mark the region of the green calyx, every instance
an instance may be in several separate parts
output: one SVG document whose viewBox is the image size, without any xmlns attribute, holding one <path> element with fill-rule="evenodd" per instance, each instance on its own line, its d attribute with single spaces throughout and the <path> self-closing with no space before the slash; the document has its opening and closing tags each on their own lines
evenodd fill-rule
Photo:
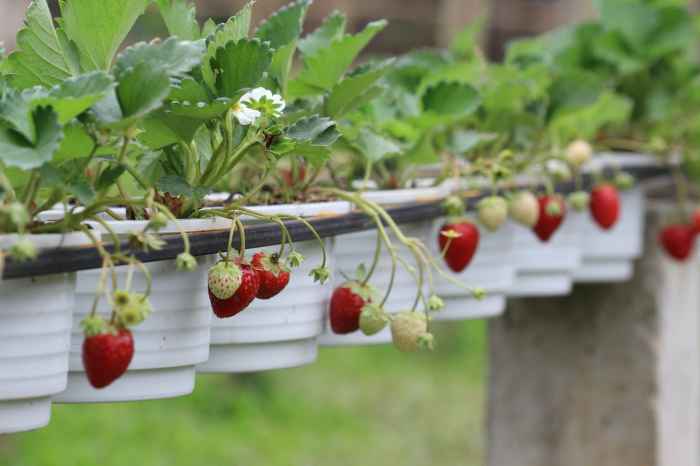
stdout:
<svg viewBox="0 0 700 466">
<path fill-rule="evenodd" d="M 113 294 L 114 305 L 114 309 L 118 322 L 124 327 L 128 327 L 137 325 L 141 323 L 151 314 L 152 310 L 150 302 L 146 296 L 141 293 L 127 292 L 119 290 Z"/>
<path fill-rule="evenodd" d="M 287 256 L 286 261 L 289 266 L 293 268 L 299 267 L 305 259 L 303 255 L 296 251 L 293 251 Z"/>
<path fill-rule="evenodd" d="M 480 287 L 479 287 L 472 289 L 472 295 L 474 299 L 478 300 L 482 300 L 485 298 L 487 294 L 485 289 Z"/>
<path fill-rule="evenodd" d="M 545 208 L 546 213 L 551 216 L 558 216 L 562 215 L 562 208 L 560 204 L 560 202 L 557 198 L 557 200 L 553 200 L 547 203 L 547 205 Z"/>
<path fill-rule="evenodd" d="M 95 336 L 106 333 L 111 333 L 113 329 L 109 326 L 107 322 L 99 315 L 95 314 L 96 315 L 88 315 L 81 323 L 84 333 L 85 337 L 89 338 Z"/>
<path fill-rule="evenodd" d="M 309 275 L 313 278 L 315 282 L 322 284 L 326 283 L 330 277 L 330 270 L 326 267 L 318 267 L 311 270 Z"/>
<path fill-rule="evenodd" d="M 617 188 L 621 190 L 628 190 L 632 188 L 635 184 L 635 180 L 633 176 L 628 173 L 620 172 L 615 176 L 614 183 Z"/>
<path fill-rule="evenodd" d="M 148 227 L 156 231 L 166 227 L 168 223 L 168 217 L 164 214 L 162 212 L 158 212 L 151 218 L 148 224 Z"/>
<path fill-rule="evenodd" d="M 443 299 L 438 296 L 434 294 L 429 297 L 429 298 L 427 302 L 428 309 L 431 311 L 437 311 L 442 310 L 445 306 Z"/>
<path fill-rule="evenodd" d="M 221 261 L 210 269 L 208 275 L 208 286 L 211 293 L 217 298 L 223 300 L 231 298 L 237 291 L 241 283 L 242 277 L 242 273 L 238 265 L 229 261 Z"/>
<path fill-rule="evenodd" d="M 359 296 L 366 302 L 370 302 L 374 300 L 376 295 L 376 291 L 371 285 L 367 284 L 363 285 L 363 284 L 357 281 L 347 282 L 341 286 L 348 288 L 355 294 Z"/>
<path fill-rule="evenodd" d="M 449 217 L 458 217 L 463 216 L 466 209 L 465 205 L 463 201 L 460 197 L 456 196 L 449 196 L 443 201 L 442 205 L 445 212 Z"/>
</svg>

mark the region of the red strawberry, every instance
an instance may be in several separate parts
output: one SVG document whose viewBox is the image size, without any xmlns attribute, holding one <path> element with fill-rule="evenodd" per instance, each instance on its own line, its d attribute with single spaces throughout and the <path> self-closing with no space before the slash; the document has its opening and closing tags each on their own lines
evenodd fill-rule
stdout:
<svg viewBox="0 0 700 466">
<path fill-rule="evenodd" d="M 109 385 L 126 372 L 133 357 L 134 351 L 134 344 L 131 332 L 127 329 L 123 328 L 119 330 L 107 329 L 102 333 L 86 336 L 82 348 L 82 360 L 90 384 L 95 388 L 103 388 Z"/>
<path fill-rule="evenodd" d="M 607 230 L 614 226 L 619 217 L 620 209 L 620 201 L 617 188 L 610 184 L 600 184 L 594 188 L 591 192 L 589 207 L 591 214 L 600 227 Z"/>
<path fill-rule="evenodd" d="M 256 297 L 260 299 L 268 299 L 273 297 L 280 293 L 287 285 L 290 279 L 290 271 L 284 264 L 280 263 L 277 253 L 269 256 L 263 252 L 257 252 L 252 259 L 252 265 L 258 276 L 260 285 Z"/>
<path fill-rule="evenodd" d="M 696 234 L 700 234 L 700 208 L 697 208 L 694 212 L 692 218 L 693 226 L 696 233 Z"/>
<path fill-rule="evenodd" d="M 684 261 L 688 259 L 693 249 L 696 235 L 694 226 L 682 224 L 673 224 L 665 227 L 660 233 L 658 239 L 659 242 L 670 256 L 680 261 Z"/>
<path fill-rule="evenodd" d="M 548 241 L 561 224 L 566 214 L 566 207 L 560 195 L 545 195 L 538 198 L 540 212 L 537 224 L 532 228 L 541 241 L 546 242 Z"/>
<path fill-rule="evenodd" d="M 438 242 L 441 251 L 444 251 L 449 240 L 449 245 L 445 253 L 445 261 L 451 270 L 458 273 L 464 270 L 470 263 L 477 249 L 480 237 L 478 228 L 472 222 L 462 221 L 464 222 L 447 223 L 441 227 Z"/>
<path fill-rule="evenodd" d="M 211 274 L 210 277 L 209 296 L 213 311 L 218 318 L 225 318 L 234 316 L 250 305 L 257 295 L 260 285 L 258 275 L 254 268 L 249 264 L 239 260 L 235 265 L 239 268 L 240 274 L 240 284 L 228 298 L 221 294 L 217 295 L 218 290 L 212 287 Z"/>
<path fill-rule="evenodd" d="M 304 164 L 301 164 L 297 166 L 296 174 L 292 168 L 282 169 L 280 172 L 283 180 L 285 184 L 289 187 L 293 187 L 301 183 L 305 180 L 306 176 L 306 168 Z"/>
<path fill-rule="evenodd" d="M 331 298 L 329 314 L 331 327 L 334 333 L 339 334 L 344 334 L 351 333 L 359 329 L 361 313 L 364 306 L 372 301 L 372 291 L 370 287 L 356 282 L 347 282 L 334 290 L 334 292 Z"/>
</svg>

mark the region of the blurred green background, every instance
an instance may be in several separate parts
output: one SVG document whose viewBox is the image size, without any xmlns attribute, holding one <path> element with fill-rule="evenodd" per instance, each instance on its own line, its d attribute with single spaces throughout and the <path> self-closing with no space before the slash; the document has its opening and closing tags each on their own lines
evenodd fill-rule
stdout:
<svg viewBox="0 0 700 466">
<path fill-rule="evenodd" d="M 301 368 L 257 374 L 230 376 L 199 376 L 194 395 L 170 400 L 106 405 L 58 405 L 54 407 L 52 421 L 48 428 L 28 433 L 0 437 L 0 466 L 188 466 L 201 465 L 252 466 L 377 466 L 391 464 L 406 466 L 477 466 L 482 464 L 482 434 L 485 364 L 485 323 L 481 321 L 434 325 L 439 346 L 434 353 L 401 354 L 391 346 L 323 349 L 316 364 Z"/>
</svg>

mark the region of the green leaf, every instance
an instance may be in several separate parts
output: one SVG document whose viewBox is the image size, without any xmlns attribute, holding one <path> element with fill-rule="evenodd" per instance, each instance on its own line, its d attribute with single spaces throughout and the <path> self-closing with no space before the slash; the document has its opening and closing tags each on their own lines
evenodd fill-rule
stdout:
<svg viewBox="0 0 700 466">
<path fill-rule="evenodd" d="M 300 36 L 305 15 L 311 3 L 311 0 L 297 0 L 281 8 L 260 25 L 256 32 L 256 36 L 264 42 L 269 42 L 272 49 L 278 49 L 297 40 Z"/>
<path fill-rule="evenodd" d="M 186 198 L 200 198 L 204 196 L 208 193 L 208 190 L 201 188 L 194 188 L 182 177 L 175 175 L 167 175 L 159 179 L 157 186 L 158 190 L 164 193 L 168 193 L 174 196 L 182 196 Z"/>
<path fill-rule="evenodd" d="M 24 136 L 27 140 L 33 143 L 37 141 L 37 132 L 31 107 L 30 100 L 20 93 L 10 89 L 5 96 L 3 100 L 0 100 L 0 123 L 5 123 L 8 127 Z"/>
<path fill-rule="evenodd" d="M 87 158 L 94 148 L 95 143 L 88 133 L 84 124 L 75 122 L 64 127 L 64 137 L 57 153 L 55 154 L 54 159 L 58 161 L 64 161 L 76 158 Z"/>
<path fill-rule="evenodd" d="M 402 148 L 397 142 L 378 134 L 371 130 L 363 127 L 359 132 L 357 139 L 351 143 L 366 159 L 372 162 L 377 162 L 389 156 L 397 155 L 402 152 Z"/>
<path fill-rule="evenodd" d="M 414 145 L 414 146 L 407 151 L 404 156 L 405 160 L 413 163 L 422 165 L 427 164 L 434 163 L 439 161 L 439 157 L 434 147 L 433 141 L 434 137 L 431 132 L 425 132 Z"/>
<path fill-rule="evenodd" d="M 33 112 L 33 120 L 37 136 L 36 142 L 29 141 L 22 134 L 11 128 L 0 126 L 0 160 L 8 166 L 27 170 L 41 167 L 45 163 L 51 160 L 59 148 L 63 135 L 62 129 L 58 122 L 58 118 L 55 112 L 48 108 L 40 108 Z"/>
<path fill-rule="evenodd" d="M 253 87 L 261 80 L 271 61 L 272 54 L 268 45 L 256 39 L 250 40 L 243 39 L 237 42 L 230 42 L 224 47 L 218 49 L 215 60 L 211 63 L 216 75 L 216 88 L 221 96 L 233 98 L 239 97 L 242 90 Z"/>
<path fill-rule="evenodd" d="M 325 112 L 330 116 L 336 119 L 351 111 L 358 106 L 358 100 L 367 92 L 373 90 L 373 85 L 385 75 L 390 70 L 393 60 L 387 60 L 377 65 L 371 66 L 363 69 L 359 72 L 345 78 L 333 88 L 325 103 Z"/>
<path fill-rule="evenodd" d="M 130 47 L 120 54 L 115 63 L 113 72 L 119 81 L 123 73 L 128 72 L 131 68 L 142 64 L 146 64 L 153 69 L 153 72 L 163 72 L 169 77 L 182 77 L 200 63 L 204 53 L 204 45 L 202 41 L 185 41 L 172 37 L 162 42 L 140 43 Z"/>
<path fill-rule="evenodd" d="M 316 54 L 321 49 L 327 47 L 333 42 L 342 38 L 345 32 L 346 22 L 346 17 L 338 11 L 335 11 L 325 19 L 321 26 L 300 41 L 298 47 L 302 54 L 308 56 Z"/>
<path fill-rule="evenodd" d="M 105 169 L 100 175 L 97 180 L 95 184 L 95 189 L 98 191 L 106 190 L 116 183 L 116 182 L 126 170 L 125 166 L 119 165 L 114 165 Z"/>
<path fill-rule="evenodd" d="M 471 56 L 479 46 L 486 22 L 486 15 L 481 15 L 459 32 L 455 36 L 450 45 L 450 50 L 459 56 Z"/>
<path fill-rule="evenodd" d="M 303 69 L 297 78 L 290 82 L 289 93 L 296 98 L 317 94 L 331 90 L 335 86 L 355 60 L 359 54 L 378 32 L 385 28 L 387 22 L 382 20 L 369 23 L 365 29 L 356 35 L 349 35 L 335 41 L 325 48 L 319 49 L 314 55 L 306 56 Z"/>
<path fill-rule="evenodd" d="M 549 132 L 563 142 L 569 141 L 578 138 L 593 139 L 599 130 L 611 125 L 620 125 L 625 123 L 629 118 L 632 108 L 632 103 L 628 98 L 620 96 L 608 91 L 604 93 L 591 105 L 559 112 L 553 116 L 549 126 Z"/>
<path fill-rule="evenodd" d="M 119 83 L 116 90 L 119 106 L 126 126 L 135 120 L 159 108 L 170 93 L 170 79 L 164 72 L 145 63 L 141 63 L 124 71 L 119 78 Z"/>
<path fill-rule="evenodd" d="M 107 94 L 114 86 L 112 77 L 100 70 L 68 79 L 50 90 L 46 96 L 31 100 L 31 104 L 33 108 L 40 106 L 51 106 L 58 115 L 59 123 L 63 125 L 84 112 Z"/>
<path fill-rule="evenodd" d="M 71 63 L 67 57 L 58 34 L 53 24 L 51 13 L 45 0 L 34 0 L 30 5 L 26 14 L 24 26 L 17 35 L 17 49 L 9 56 L 7 66 L 13 78 L 13 84 L 20 89 L 41 85 L 50 87 L 79 72 Z"/>
<path fill-rule="evenodd" d="M 156 0 L 162 17 L 170 34 L 185 40 L 195 40 L 200 38 L 200 29 L 196 17 L 196 13 L 195 6 L 187 0 Z"/>
<path fill-rule="evenodd" d="M 314 141 L 329 130 L 334 128 L 336 124 L 334 121 L 328 118 L 316 115 L 301 119 L 287 129 L 286 135 L 290 138 L 299 141 Z"/>
<path fill-rule="evenodd" d="M 470 130 L 455 130 L 450 136 L 448 143 L 448 147 L 451 152 L 455 154 L 465 154 L 481 146 L 494 141 L 498 138 L 498 135 L 494 133 L 487 133 Z"/>
<path fill-rule="evenodd" d="M 68 38 L 76 44 L 80 54 L 80 62 L 83 70 L 106 70 L 110 68 L 113 59 L 117 51 L 136 21 L 143 13 L 150 0 L 61 0 L 60 4 L 62 16 L 62 27 Z"/>
<path fill-rule="evenodd" d="M 478 91 L 468 84 L 455 82 L 443 82 L 430 87 L 426 90 L 421 99 L 424 111 L 433 113 L 439 116 L 464 116 L 472 113 L 480 106 L 480 99 Z"/>
<path fill-rule="evenodd" d="M 329 159 L 331 152 L 330 146 L 337 140 L 340 135 L 336 127 L 336 123 L 331 119 L 314 115 L 314 116 L 303 118 L 287 129 L 286 135 L 288 139 L 296 142 L 293 152 L 300 155 L 316 167 L 319 167 Z"/>
<path fill-rule="evenodd" d="M 171 91 L 168 104 L 166 110 L 175 115 L 199 119 L 212 119 L 221 116 L 231 106 L 232 102 L 230 98 L 220 98 L 211 100 L 208 92 L 200 83 L 191 78 L 185 78 L 176 86 Z"/>
<path fill-rule="evenodd" d="M 211 62 L 216 56 L 218 49 L 225 46 L 231 42 L 235 42 L 248 37 L 250 27 L 253 1 L 249 1 L 237 14 L 232 17 L 225 23 L 217 26 L 214 32 L 209 35 L 207 39 L 207 49 L 202 64 L 202 77 L 212 91 L 216 91 L 216 77 L 212 68 Z"/>
<path fill-rule="evenodd" d="M 66 188 L 70 194 L 74 196 L 82 205 L 89 205 L 93 203 L 96 197 L 96 193 L 90 185 L 85 179 L 78 179 L 76 180 L 72 180 L 66 184 Z"/>
<path fill-rule="evenodd" d="M 165 113 L 160 111 L 146 118 L 143 122 L 144 133 L 140 135 L 139 140 L 151 148 L 155 149 L 164 147 L 175 143 L 182 142 L 189 144 L 197 131 L 204 123 L 203 119 L 189 117 L 172 113 Z"/>
</svg>

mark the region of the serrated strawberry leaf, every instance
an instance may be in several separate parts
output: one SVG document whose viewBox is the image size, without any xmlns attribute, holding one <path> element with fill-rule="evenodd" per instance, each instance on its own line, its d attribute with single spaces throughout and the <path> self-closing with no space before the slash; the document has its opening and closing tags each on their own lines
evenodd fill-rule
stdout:
<svg viewBox="0 0 700 466">
<path fill-rule="evenodd" d="M 298 98 L 316 95 L 330 90 L 337 84 L 360 53 L 372 39 L 375 35 L 385 28 L 387 22 L 382 20 L 369 23 L 365 29 L 358 34 L 346 36 L 333 42 L 327 47 L 319 49 L 316 53 L 305 57 L 303 70 L 296 78 L 289 83 L 289 95 L 293 98 Z"/>
<path fill-rule="evenodd" d="M 297 141 L 313 141 L 320 137 L 326 132 L 335 128 L 336 124 L 332 119 L 316 115 L 306 118 L 302 118 L 287 129 L 286 136 Z"/>
<path fill-rule="evenodd" d="M 285 148 L 285 153 L 292 152 L 302 156 L 314 166 L 319 168 L 330 157 L 332 144 L 339 138 L 340 134 L 337 129 L 334 121 L 328 118 L 316 115 L 301 119 L 287 129 L 286 135 L 287 141 L 293 141 L 295 144 L 293 150 L 288 147 Z"/>
<path fill-rule="evenodd" d="M 182 40 L 172 37 L 162 42 L 140 43 L 133 45 L 120 54 L 115 63 L 113 72 L 117 79 L 131 68 L 145 63 L 156 71 L 165 73 L 168 77 L 181 77 L 201 63 L 204 52 L 204 41 L 192 41 Z"/>
<path fill-rule="evenodd" d="M 182 142 L 189 144 L 197 131 L 204 123 L 204 119 L 192 118 L 185 116 L 160 111 L 148 117 L 143 122 L 144 133 L 139 136 L 139 140 L 151 148 L 155 149 L 164 147 L 175 143 Z"/>
<path fill-rule="evenodd" d="M 202 198 L 209 193 L 209 190 L 204 188 L 194 188 L 182 177 L 175 175 L 166 175 L 158 180 L 157 187 L 160 192 L 168 193 L 174 196 L 182 196 L 191 199 L 198 199 Z"/>
<path fill-rule="evenodd" d="M 321 49 L 327 47 L 333 42 L 342 38 L 345 33 L 346 21 L 346 17 L 338 11 L 334 11 L 331 15 L 329 15 L 317 29 L 300 40 L 298 47 L 302 54 L 306 56 L 310 56 L 315 54 Z"/>
<path fill-rule="evenodd" d="M 51 13 L 45 0 L 34 0 L 27 9 L 24 26 L 17 35 L 17 48 L 9 57 L 6 66 L 8 74 L 12 75 L 13 83 L 16 87 L 23 89 L 37 85 L 52 86 L 79 72 L 66 55 L 64 47 L 54 26 Z"/>
<path fill-rule="evenodd" d="M 221 116 L 232 104 L 232 100 L 224 97 L 211 99 L 210 95 L 206 88 L 200 83 L 191 78 L 185 78 L 177 85 L 172 88 L 166 108 L 167 112 L 180 116 L 198 119 L 212 119 Z"/>
<path fill-rule="evenodd" d="M 30 102 L 23 94 L 9 88 L 0 102 L 0 123 L 3 123 L 11 129 L 19 133 L 32 143 L 37 141 L 37 132 Z"/>
<path fill-rule="evenodd" d="M 75 43 L 80 53 L 80 62 L 83 70 L 106 70 L 110 68 L 113 59 L 117 51 L 136 21 L 143 13 L 150 0 L 61 0 L 62 28 L 65 32 L 68 39 Z"/>
<path fill-rule="evenodd" d="M 268 44 L 256 40 L 243 39 L 237 42 L 231 42 L 217 50 L 216 57 L 211 64 L 216 76 L 216 88 L 220 96 L 235 98 L 239 97 L 243 90 L 255 86 L 263 77 L 270 64 L 272 57 L 272 53 Z"/>
<path fill-rule="evenodd" d="M 27 170 L 37 168 L 50 161 L 59 148 L 63 136 L 63 132 L 55 112 L 49 108 L 38 108 L 32 114 L 33 123 L 36 131 L 36 140 L 32 141 L 16 130 L 7 126 L 0 125 L 0 159 L 5 165 Z"/>
<path fill-rule="evenodd" d="M 74 118 L 87 110 L 106 95 L 114 86 L 112 77 L 103 72 L 98 71 L 70 78 L 46 92 L 45 96 L 32 99 L 31 104 L 32 108 L 43 106 L 51 106 L 58 115 L 60 124 L 64 125 Z"/>
<path fill-rule="evenodd" d="M 164 72 L 152 67 L 147 63 L 141 63 L 121 73 L 116 91 L 124 125 L 128 125 L 138 119 L 159 108 L 170 93 L 170 79 Z"/>
<path fill-rule="evenodd" d="M 381 63 L 361 69 L 360 71 L 345 78 L 339 83 L 333 87 L 325 102 L 325 113 L 334 118 L 337 119 L 362 105 L 367 100 L 363 99 L 366 93 L 371 92 L 374 98 L 377 90 L 374 86 L 391 68 L 393 60 L 388 60 Z"/>
<path fill-rule="evenodd" d="M 156 0 L 163 20 L 170 35 L 178 37 L 184 40 L 195 40 L 200 38 L 200 28 L 196 18 L 195 6 L 188 0 Z"/>
<path fill-rule="evenodd" d="M 115 165 L 107 168 L 102 172 L 98 178 L 95 183 L 95 190 L 100 191 L 105 190 L 109 188 L 125 173 L 126 169 L 123 165 Z"/>
<path fill-rule="evenodd" d="M 235 43 L 240 40 L 248 37 L 250 27 L 253 1 L 249 1 L 244 7 L 226 22 L 217 26 L 213 31 L 207 35 L 206 46 L 206 52 L 202 62 L 201 70 L 203 79 L 212 91 L 216 91 L 216 77 L 211 66 L 211 60 L 216 58 L 217 51 L 220 47 L 224 47 L 231 42 Z"/>
<path fill-rule="evenodd" d="M 360 129 L 356 139 L 350 144 L 361 153 L 366 160 L 373 162 L 377 162 L 391 156 L 399 155 L 402 151 L 402 147 L 395 141 L 387 137 L 381 135 L 367 128 Z"/>
<path fill-rule="evenodd" d="M 425 165 L 426 164 L 434 163 L 439 161 L 439 157 L 434 146 L 434 136 L 432 132 L 426 130 L 419 138 L 412 147 L 407 150 L 404 155 L 404 159 L 408 162 Z"/>
<path fill-rule="evenodd" d="M 421 97 L 422 108 L 424 112 L 427 112 L 439 117 L 440 119 L 445 118 L 462 117 L 471 114 L 479 107 L 481 100 L 478 91 L 468 84 L 459 82 L 442 82 L 428 88 Z"/>
</svg>

